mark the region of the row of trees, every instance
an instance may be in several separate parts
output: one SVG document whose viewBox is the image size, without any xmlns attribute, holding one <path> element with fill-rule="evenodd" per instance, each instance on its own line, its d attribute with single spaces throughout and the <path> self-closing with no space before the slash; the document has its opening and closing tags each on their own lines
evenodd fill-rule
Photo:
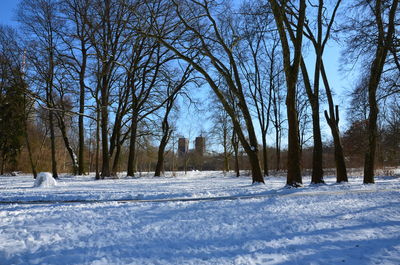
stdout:
<svg viewBox="0 0 400 265">
<path fill-rule="evenodd" d="M 301 166 L 301 151 L 309 116 L 311 121 L 313 145 L 312 183 L 323 183 L 323 149 L 320 120 L 321 98 L 326 97 L 328 109 L 323 113 L 332 133 L 337 182 L 347 181 L 346 163 L 339 126 L 339 107 L 334 102 L 333 93 L 324 64 L 324 51 L 332 37 L 342 37 L 347 45 L 349 65 L 361 57 L 364 75 L 355 96 L 367 91 L 366 100 L 368 147 L 365 152 L 364 183 L 373 183 L 378 124 L 378 100 L 386 100 L 398 105 L 399 51 L 398 26 L 398 0 L 356 1 L 345 7 L 355 13 L 350 17 L 344 17 L 337 23 L 338 13 L 343 6 L 340 0 L 328 4 L 321 0 L 310 3 L 306 1 L 265 0 L 237 2 L 210 0 L 160 0 L 156 1 L 116 0 L 50 0 L 28 1 L 23 0 L 16 14 L 22 28 L 19 35 L 11 29 L 2 28 L 2 63 L 9 68 L 2 70 L 2 80 L 8 80 L 7 88 L 17 94 L 14 115 L 20 114 L 23 129 L 18 135 L 24 136 L 29 147 L 29 121 L 41 119 L 49 133 L 53 176 L 57 178 L 56 135 L 61 135 L 75 174 L 82 174 L 86 171 L 85 160 L 88 133 L 85 129 L 90 123 L 94 126 L 96 178 L 109 177 L 116 173 L 121 163 L 121 151 L 128 150 L 126 166 L 127 176 L 133 176 L 136 170 L 138 143 L 149 135 L 158 136 L 159 142 L 156 176 L 161 174 L 164 154 L 173 130 L 170 114 L 174 112 L 178 96 L 190 97 L 197 87 L 210 86 L 215 98 L 214 130 L 220 132 L 226 166 L 229 147 L 238 156 L 240 147 L 246 153 L 251 169 L 253 182 L 263 182 L 269 168 L 267 138 L 272 127 L 274 132 L 277 169 L 280 167 L 280 153 L 284 124 L 287 123 L 288 148 L 287 152 L 287 185 L 296 187 L 302 185 Z M 11 152 L 2 147 L 3 165 Z M 29 150 L 32 171 L 35 172 L 35 160 Z M 76 122 L 79 126 L 75 135 L 71 129 Z M 313 57 L 306 53 L 306 47 L 311 47 Z M 312 65 L 306 57 L 315 59 Z M 8 119 L 18 120 L 9 114 Z M 259 147 L 262 154 L 260 164 Z"/>
</svg>

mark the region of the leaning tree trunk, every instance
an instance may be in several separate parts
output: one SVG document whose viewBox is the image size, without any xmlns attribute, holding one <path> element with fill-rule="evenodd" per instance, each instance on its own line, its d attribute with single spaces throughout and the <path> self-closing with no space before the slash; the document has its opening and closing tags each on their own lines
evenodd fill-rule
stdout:
<svg viewBox="0 0 400 265">
<path fill-rule="evenodd" d="M 338 127 L 339 117 L 339 113 L 338 106 L 336 106 L 336 114 L 332 113 L 331 112 L 331 117 L 328 116 L 328 112 L 324 111 L 327 122 L 330 127 L 333 138 L 334 144 L 334 154 L 336 170 L 337 180 L 338 183 L 343 182 L 348 182 L 347 172 L 344 155 L 343 149 L 341 143 L 339 131 Z"/>
<path fill-rule="evenodd" d="M 160 142 L 158 153 L 158 157 L 154 175 L 155 177 L 159 177 L 161 176 L 161 172 L 163 169 L 164 161 L 164 157 L 165 149 L 167 145 L 170 136 L 169 125 L 168 128 L 168 132 L 163 134 L 162 138 Z"/>
<path fill-rule="evenodd" d="M 313 143 L 312 174 L 311 183 L 317 184 L 324 183 L 323 176 L 323 159 L 322 161 L 323 152 L 321 132 L 320 124 L 319 107 L 319 81 L 320 75 L 319 75 L 321 63 L 321 56 L 317 54 L 317 57 L 315 66 L 314 87 L 314 91 L 313 91 L 306 66 L 303 59 L 301 61 L 301 69 L 303 77 L 304 85 L 306 90 L 307 96 L 311 106 L 312 110 Z"/>
<path fill-rule="evenodd" d="M 58 122 L 59 126 L 64 142 L 66 148 L 70 157 L 72 164 L 73 170 L 73 174 L 76 175 L 78 174 L 78 163 L 76 155 L 70 143 L 69 139 L 67 135 L 66 128 L 63 118 L 64 117 L 58 117 Z"/>
<path fill-rule="evenodd" d="M 252 183 L 265 183 L 263 175 L 261 169 L 258 154 L 258 144 L 252 120 L 252 116 L 251 116 L 244 97 L 243 93 L 239 93 L 239 103 L 238 105 L 241 110 L 245 124 L 246 124 L 248 141 L 241 130 L 240 132 L 240 125 L 237 119 L 233 119 L 235 130 L 238 134 L 239 139 L 244 149 L 247 154 L 251 167 L 252 175 Z"/>
<path fill-rule="evenodd" d="M 330 87 L 325 70 L 323 62 L 321 62 L 321 74 L 324 84 L 329 106 L 329 116 L 327 111 L 325 111 L 325 117 L 329 126 L 330 127 L 334 143 L 334 153 L 336 170 L 337 180 L 338 183 L 343 182 L 348 182 L 347 172 L 342 144 L 341 145 L 339 126 L 339 110 L 338 105 L 334 106 L 332 93 Z"/>
</svg>

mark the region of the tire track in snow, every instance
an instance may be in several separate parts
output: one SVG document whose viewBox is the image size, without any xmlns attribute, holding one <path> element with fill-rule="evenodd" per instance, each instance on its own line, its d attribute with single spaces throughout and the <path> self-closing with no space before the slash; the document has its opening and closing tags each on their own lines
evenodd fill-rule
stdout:
<svg viewBox="0 0 400 265">
<path fill-rule="evenodd" d="M 205 197 L 183 198 L 172 198 L 150 199 L 128 199 L 92 200 L 43 200 L 21 201 L 0 201 L 0 205 L 22 204 L 26 205 L 41 204 L 82 204 L 105 203 L 113 202 L 120 203 L 153 203 L 176 202 L 185 202 L 208 201 L 240 200 L 263 198 L 284 197 L 314 196 L 327 195 L 342 195 L 351 193 L 355 194 L 370 193 L 397 192 L 400 192 L 400 189 L 383 189 L 379 190 L 355 190 L 333 191 L 302 192 L 288 193 L 280 194 L 276 193 L 262 194 L 253 194 L 245 195 L 227 196 Z"/>
</svg>

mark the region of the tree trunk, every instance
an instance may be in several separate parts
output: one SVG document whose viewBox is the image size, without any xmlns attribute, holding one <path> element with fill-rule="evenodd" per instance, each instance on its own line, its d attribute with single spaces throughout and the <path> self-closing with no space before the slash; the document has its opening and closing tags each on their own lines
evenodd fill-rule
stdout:
<svg viewBox="0 0 400 265">
<path fill-rule="evenodd" d="M 267 145 L 266 136 L 263 132 L 262 138 L 263 152 L 263 162 L 264 176 L 268 176 L 269 175 L 268 172 L 268 154 Z"/>
<path fill-rule="evenodd" d="M 379 84 L 379 79 L 371 74 L 370 82 L 368 88 L 369 112 L 367 132 L 368 132 L 368 145 L 367 150 L 365 155 L 364 170 L 364 184 L 374 183 L 374 174 L 376 151 L 377 127 L 377 119 L 379 110 L 377 105 L 376 94 L 377 88 Z M 375 70 L 373 69 L 370 71 L 372 72 Z M 373 63 L 376 64 L 376 62 Z M 375 66 L 372 67 L 375 68 Z"/>
<path fill-rule="evenodd" d="M 84 115 L 85 99 L 85 83 L 84 83 L 86 63 L 86 58 L 83 54 L 83 59 L 81 72 L 79 73 L 80 85 L 80 89 L 79 110 L 79 114 L 80 112 L 78 123 L 79 144 L 78 159 L 78 174 L 82 176 L 85 172 L 84 155 L 85 142 L 84 131 L 84 118 L 83 113 Z"/>
<path fill-rule="evenodd" d="M 226 126 L 224 126 L 223 129 L 223 148 L 224 162 L 224 166 L 223 171 L 225 172 L 229 172 L 229 163 L 228 146 L 228 140 L 227 138 L 228 134 Z"/>
<path fill-rule="evenodd" d="M 169 127 L 168 125 L 168 132 L 162 136 L 162 137 L 158 151 L 158 158 L 155 170 L 155 172 L 154 176 L 156 177 L 160 177 L 161 175 L 161 171 L 163 170 L 164 160 L 164 155 L 165 149 L 167 145 L 169 138 L 170 134 Z"/>
<path fill-rule="evenodd" d="M 296 81 L 293 81 L 287 84 L 287 96 L 286 100 L 288 123 L 289 128 L 288 133 L 288 164 L 287 181 L 287 185 L 295 187 L 298 187 L 302 185 L 302 181 L 300 161 L 301 161 L 300 154 L 299 133 L 297 113 L 296 106 Z"/>
<path fill-rule="evenodd" d="M 49 67 L 48 80 L 46 80 L 47 84 L 46 95 L 47 105 L 50 109 L 49 110 L 49 120 L 51 147 L 52 170 L 53 178 L 58 179 L 57 166 L 56 155 L 56 151 L 55 134 L 53 116 L 53 110 L 51 109 L 53 106 L 53 94 L 54 66 L 54 60 L 53 47 L 50 48 L 49 59 Z"/>
<path fill-rule="evenodd" d="M 319 75 L 321 62 L 320 61 L 321 56 L 317 54 L 316 64 L 315 62 L 314 90 L 312 89 L 311 84 L 306 66 L 303 59 L 301 61 L 301 68 L 305 87 L 308 99 L 310 103 L 312 110 L 313 139 L 313 153 L 312 174 L 311 183 L 317 184 L 324 183 L 323 176 L 323 159 L 322 161 L 323 151 L 322 144 L 320 123 L 319 108 Z M 317 51 L 318 54 L 318 48 Z"/>
<path fill-rule="evenodd" d="M 131 133 L 129 151 L 128 161 L 127 170 L 127 176 L 129 176 L 133 177 L 135 172 L 134 168 L 135 162 L 136 148 L 137 128 L 137 120 L 138 118 L 136 113 L 133 113 L 132 117 L 131 128 Z"/>
<path fill-rule="evenodd" d="M 237 139 L 236 133 L 234 131 L 232 134 L 232 140 L 231 138 L 233 148 L 234 150 L 235 163 L 235 167 L 236 177 L 238 177 L 240 176 L 239 159 L 239 143 Z"/>
<path fill-rule="evenodd" d="M 103 179 L 111 176 L 110 167 L 109 147 L 108 144 L 108 94 L 106 82 L 105 77 L 103 77 L 103 82 L 101 90 L 101 122 L 102 156 L 102 163 L 101 178 Z"/>
<path fill-rule="evenodd" d="M 344 155 L 342 146 L 341 144 L 339 131 L 338 127 L 338 123 L 339 119 L 333 119 L 335 114 L 331 114 L 331 117 L 328 116 L 328 112 L 326 110 L 325 113 L 325 117 L 330 127 L 333 138 L 334 144 L 334 154 L 336 170 L 337 180 L 338 183 L 343 182 L 348 182 L 347 172 L 346 168 Z M 336 117 L 339 117 L 338 105 L 337 107 L 336 105 Z"/>
<path fill-rule="evenodd" d="M 377 124 L 378 108 L 376 100 L 376 89 L 372 88 L 371 90 L 372 85 L 369 89 L 369 107 L 368 130 L 367 128 L 368 136 L 368 146 L 367 151 L 365 155 L 364 170 L 364 183 L 366 184 L 370 183 L 374 183 L 374 174 L 375 162 L 376 150 L 377 128 Z"/>
<path fill-rule="evenodd" d="M 168 121 L 168 117 L 171 110 L 172 109 L 175 98 L 173 95 L 166 103 L 166 110 L 162 123 L 162 127 L 163 135 L 161 140 L 160 143 L 158 151 L 158 158 L 157 162 L 154 176 L 158 177 L 161 175 L 161 171 L 163 171 L 164 165 L 164 155 L 165 149 L 170 138 L 172 131 L 170 130 L 170 126 Z"/>
<path fill-rule="evenodd" d="M 306 0 L 300 0 L 299 3 L 298 16 L 296 28 L 296 34 L 292 34 L 291 38 L 293 48 L 291 49 L 287 35 L 288 30 L 290 35 L 291 26 L 285 14 L 285 9 L 286 1 L 281 6 L 279 1 L 273 0 L 269 0 L 274 16 L 281 42 L 283 61 L 286 80 L 287 93 L 286 100 L 288 123 L 288 162 L 287 185 L 290 186 L 297 187 L 301 186 L 302 182 L 300 162 L 301 158 L 300 156 L 299 135 L 298 118 L 296 106 L 296 87 L 301 59 L 303 30 L 306 12 Z M 291 57 L 291 50 L 295 51 Z"/>
<path fill-rule="evenodd" d="M 280 132 L 277 126 L 276 129 L 276 135 L 275 133 L 276 143 L 275 145 L 276 149 L 276 170 L 279 171 L 280 169 L 280 161 L 281 157 L 280 144 Z"/>
<path fill-rule="evenodd" d="M 313 152 L 313 165 L 312 178 L 311 182 L 316 184 L 320 183 L 324 183 L 323 176 L 323 151 L 322 144 L 320 123 L 319 108 L 319 95 L 320 73 L 322 58 L 322 25 L 323 5 L 323 1 L 319 0 L 320 3 L 318 7 L 318 21 L 317 26 L 318 30 L 317 39 L 317 43 L 315 47 L 316 53 L 316 59 L 314 73 L 314 90 L 310 99 L 312 108 L 313 134 L 314 145 Z"/>
<path fill-rule="evenodd" d="M 57 166 L 56 154 L 55 137 L 53 115 L 53 111 L 51 110 L 49 110 L 49 123 L 51 146 L 51 152 L 52 168 L 52 172 L 53 178 L 58 179 Z"/>
<path fill-rule="evenodd" d="M 58 122 L 60 130 L 61 131 L 65 146 L 67 150 L 71 160 L 73 169 L 73 174 L 76 175 L 78 174 L 78 169 L 77 158 L 72 148 L 69 140 L 67 134 L 65 124 L 63 118 L 64 117 L 58 117 Z"/>
<path fill-rule="evenodd" d="M 397 12 L 398 0 L 393 0 L 392 7 L 391 5 L 388 19 L 386 36 L 383 29 L 384 25 L 382 18 L 381 9 L 382 1 L 376 1 L 374 11 L 376 17 L 378 32 L 377 48 L 374 59 L 371 66 L 370 75 L 368 85 L 369 117 L 368 118 L 368 147 L 365 155 L 364 170 L 364 184 L 374 183 L 374 174 L 377 133 L 377 119 L 379 110 L 378 108 L 376 95 L 389 49 L 392 45 L 395 31 L 395 20 Z"/>
<path fill-rule="evenodd" d="M 100 111 L 97 107 L 96 129 L 96 145 L 95 164 L 95 168 L 96 172 L 95 179 L 98 180 L 101 178 L 99 170 L 100 150 Z"/>
<path fill-rule="evenodd" d="M 119 137 L 120 139 L 120 133 L 117 134 L 119 134 L 116 141 L 117 141 L 117 144 L 115 153 L 114 160 L 112 168 L 112 174 L 113 176 L 117 176 L 118 169 L 120 157 L 121 151 L 121 147 L 123 143 L 121 143 Z"/>
<path fill-rule="evenodd" d="M 327 111 L 325 111 L 325 117 L 329 126 L 330 127 L 334 143 L 334 152 L 335 162 L 336 168 L 337 182 L 347 182 L 348 180 L 344 154 L 340 138 L 339 123 L 339 110 L 337 105 L 334 107 L 333 99 L 330 87 L 325 70 L 323 62 L 321 62 L 321 74 L 324 84 L 329 106 L 329 117 Z"/>
<path fill-rule="evenodd" d="M 319 104 L 316 100 L 312 106 L 312 111 L 313 133 L 313 140 L 314 144 L 313 151 L 313 163 L 312 176 L 311 183 L 317 184 L 320 183 L 324 183 L 323 176 L 323 162 L 322 158 L 323 154 L 323 149 L 322 144 L 320 124 L 319 108 Z"/>
<path fill-rule="evenodd" d="M 1 161 L 0 175 L 3 175 L 4 173 L 5 158 L 5 154 L 3 151 L 1 157 L 2 158 Z"/>
<path fill-rule="evenodd" d="M 265 183 L 261 169 L 258 154 L 258 144 L 251 116 L 245 100 L 244 95 L 240 93 L 239 101 L 238 105 L 242 112 L 244 121 L 246 123 L 248 142 L 241 131 L 237 131 L 241 129 L 240 128 L 239 124 L 234 122 L 234 126 L 237 133 L 238 132 L 239 139 L 244 149 L 248 156 L 251 167 L 252 177 L 252 183 Z"/>
<path fill-rule="evenodd" d="M 37 174 L 36 167 L 33 157 L 31 146 L 29 139 L 28 132 L 27 118 L 25 117 L 24 123 L 25 135 L 25 139 L 27 147 L 28 154 L 31 167 L 34 178 L 35 179 L 37 178 Z"/>
</svg>

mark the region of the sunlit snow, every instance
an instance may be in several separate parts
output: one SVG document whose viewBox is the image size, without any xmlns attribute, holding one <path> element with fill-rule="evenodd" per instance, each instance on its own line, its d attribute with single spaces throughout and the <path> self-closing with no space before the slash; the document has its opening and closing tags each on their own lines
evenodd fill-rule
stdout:
<svg viewBox="0 0 400 265">
<path fill-rule="evenodd" d="M 335 184 L 335 177 L 326 177 L 327 185 L 308 185 L 310 178 L 304 178 L 305 187 L 297 189 L 286 189 L 284 177 L 266 178 L 266 185 L 252 185 L 249 177 L 235 177 L 213 172 L 190 172 L 176 177 L 151 177 L 112 179 L 97 181 L 91 176 L 61 176 L 57 186 L 42 189 L 34 188 L 32 176 L 0 177 L 0 264 L 400 264 L 400 177 L 377 177 L 375 185 L 363 185 L 361 177 L 350 177 L 349 184 Z"/>
</svg>

